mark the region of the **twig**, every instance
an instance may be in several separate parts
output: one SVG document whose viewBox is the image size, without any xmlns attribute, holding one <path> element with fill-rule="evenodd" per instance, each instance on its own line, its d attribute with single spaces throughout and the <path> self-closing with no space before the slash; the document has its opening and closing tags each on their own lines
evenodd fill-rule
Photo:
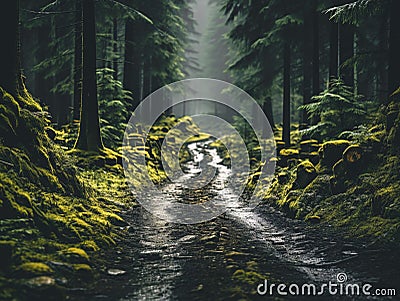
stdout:
<svg viewBox="0 0 400 301">
<path fill-rule="evenodd" d="M 11 163 L 3 160 L 0 160 L 0 163 L 11 167 L 14 167 L 14 164 Z"/>
</svg>

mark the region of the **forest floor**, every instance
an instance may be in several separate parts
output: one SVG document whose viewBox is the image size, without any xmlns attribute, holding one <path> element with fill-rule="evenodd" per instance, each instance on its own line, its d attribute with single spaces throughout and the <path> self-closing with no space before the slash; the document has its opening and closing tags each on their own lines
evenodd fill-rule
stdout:
<svg viewBox="0 0 400 301">
<path fill-rule="evenodd" d="M 112 290 L 127 277 L 132 277 L 128 290 L 134 285 L 137 293 L 140 280 L 127 270 L 128 261 L 139 260 L 132 268 L 142 274 L 148 268 L 147 264 L 153 262 L 153 271 L 143 275 L 149 288 L 148 294 L 155 293 L 154 282 L 163 260 L 168 257 L 176 264 L 174 256 L 182 252 L 184 264 L 178 265 L 190 275 L 199 270 L 198 279 L 206 277 L 208 264 L 217 277 L 203 283 L 199 280 L 195 287 L 188 287 L 186 282 L 181 283 L 184 288 L 204 298 L 205 286 L 225 284 L 219 279 L 229 279 L 229 295 L 234 299 L 254 294 L 254 285 L 274 271 L 272 279 L 283 280 L 285 276 L 276 272 L 282 266 L 290 270 L 291 280 L 301 279 L 295 257 L 291 265 L 285 265 L 273 255 L 270 263 L 259 257 L 263 254 L 283 250 L 293 250 L 291 254 L 310 253 L 316 241 L 326 242 L 316 248 L 315 257 L 300 261 L 301 265 L 314 265 L 319 253 L 330 246 L 335 245 L 324 260 L 338 261 L 361 250 L 374 250 L 390 259 L 397 249 L 400 235 L 399 178 L 400 158 L 383 150 L 384 143 L 379 130 L 371 133 L 374 138 L 361 143 L 339 140 L 322 143 L 312 140 L 302 141 L 290 148 L 284 148 L 278 136 L 277 142 L 279 155 L 276 177 L 269 189 L 254 192 L 263 196 L 264 204 L 254 213 L 233 211 L 232 216 L 223 215 L 208 225 L 202 224 L 197 227 L 176 226 L 156 220 L 141 210 L 126 183 L 121 164 L 121 155 L 111 150 L 103 150 L 100 154 L 71 151 L 67 153 L 52 141 L 56 139 L 54 130 L 47 126 L 46 114 L 28 94 L 17 99 L 0 90 L 2 99 L 0 125 L 2 132 L 0 148 L 0 254 L 0 299 L 41 300 L 45 295 L 48 301 L 70 296 L 78 299 L 87 292 L 95 296 L 106 276 Z M 179 122 L 184 124 L 183 130 L 189 132 L 201 142 L 205 139 L 188 118 L 180 119 L 168 117 L 161 121 L 152 134 L 151 144 L 158 145 L 167 132 Z M 161 167 L 159 147 L 133 150 L 145 155 L 151 163 L 149 172 L 154 183 L 165 183 L 166 175 Z M 223 147 L 214 142 L 224 163 L 230 159 Z M 180 155 L 183 164 L 193 157 L 186 149 Z M 164 270 L 166 279 L 172 275 L 176 278 L 184 272 Z M 251 244 L 241 243 L 250 233 L 256 233 Z M 258 172 L 256 168 L 247 184 L 250 190 Z M 140 169 L 133 170 L 139 183 L 143 173 Z M 288 215 L 291 219 L 283 218 L 271 205 Z M 357 240 L 349 250 L 343 242 Z M 297 243 L 308 248 L 289 244 L 299 236 Z M 265 247 L 261 240 L 269 241 L 273 248 Z M 271 262 L 275 262 L 276 269 L 267 268 Z M 212 266 L 218 259 L 225 264 Z M 182 142 L 178 135 L 175 142 L 179 146 Z M 334 256 L 329 259 L 329 254 L 340 254 L 340 258 Z M 203 261 L 193 254 L 203 254 Z M 322 237 L 332 237 L 330 243 Z M 221 298 L 228 292 L 221 290 Z M 368 258 L 378 264 L 377 258 Z M 293 224 L 298 231 L 290 230 Z M 165 242 L 164 246 L 153 245 Z"/>
</svg>

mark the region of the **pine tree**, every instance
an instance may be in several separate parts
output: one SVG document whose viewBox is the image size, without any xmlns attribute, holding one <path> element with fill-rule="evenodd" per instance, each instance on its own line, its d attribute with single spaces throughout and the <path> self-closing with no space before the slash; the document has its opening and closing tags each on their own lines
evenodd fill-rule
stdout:
<svg viewBox="0 0 400 301">
<path fill-rule="evenodd" d="M 19 57 L 18 59 L 19 51 L 19 1 L 17 0 L 8 0 L 2 4 L 4 13 L 0 20 L 0 26 L 1 36 L 3 41 L 2 46 L 2 53 L 0 57 L 0 86 L 5 90 L 15 96 L 18 94 L 18 84 L 20 76 L 19 63 Z"/>
<path fill-rule="evenodd" d="M 79 134 L 74 148 L 76 148 L 88 151 L 98 152 L 104 148 L 100 133 L 100 127 L 97 95 L 96 72 L 96 34 L 95 9 L 94 0 L 82 0 L 83 30 L 83 76 L 82 89 L 81 110 Z"/>
</svg>

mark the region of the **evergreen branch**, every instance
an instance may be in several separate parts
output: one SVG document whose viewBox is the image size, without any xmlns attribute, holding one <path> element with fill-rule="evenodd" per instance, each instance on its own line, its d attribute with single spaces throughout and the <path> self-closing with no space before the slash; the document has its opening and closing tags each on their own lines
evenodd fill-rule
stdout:
<svg viewBox="0 0 400 301">
<path fill-rule="evenodd" d="M 56 15 L 61 14 L 76 13 L 76 11 L 55 11 L 51 12 L 41 11 L 37 11 L 26 9 L 22 9 L 23 11 L 28 12 L 33 14 L 44 15 Z"/>
<path fill-rule="evenodd" d="M 343 23 L 347 23 L 354 24 L 358 22 L 362 17 L 366 17 L 374 15 L 381 11 L 383 6 L 382 4 L 388 0 L 359 0 L 351 3 L 345 4 L 340 6 L 332 7 L 322 12 L 330 15 L 330 20 L 332 20 Z"/>
<path fill-rule="evenodd" d="M 142 19 L 149 23 L 149 24 L 154 25 L 152 20 L 141 12 L 133 8 L 118 1 L 114 0 L 107 0 L 127 10 L 132 12 L 137 15 Z"/>
</svg>

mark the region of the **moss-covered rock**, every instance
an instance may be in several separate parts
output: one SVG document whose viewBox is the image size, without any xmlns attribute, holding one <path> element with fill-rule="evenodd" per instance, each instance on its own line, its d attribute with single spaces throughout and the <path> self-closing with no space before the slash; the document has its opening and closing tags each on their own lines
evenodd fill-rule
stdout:
<svg viewBox="0 0 400 301">
<path fill-rule="evenodd" d="M 1 253 L 0 260 L 0 270 L 2 270 L 6 269 L 11 265 L 16 243 L 13 241 L 0 241 L 0 255 Z"/>
<path fill-rule="evenodd" d="M 335 140 L 326 142 L 319 148 L 320 160 L 320 167 L 325 168 L 328 170 L 331 170 L 333 166 L 337 161 L 341 159 L 346 148 L 350 146 L 350 141 L 346 140 Z"/>
<path fill-rule="evenodd" d="M 92 279 L 93 277 L 93 271 L 91 267 L 87 264 L 75 264 L 73 265 L 74 273 L 78 278 L 87 279 Z"/>
<path fill-rule="evenodd" d="M 279 158 L 278 165 L 282 167 L 285 167 L 289 165 L 289 162 L 292 162 L 294 164 L 296 163 L 298 158 L 299 158 L 299 153 L 300 153 L 298 149 L 293 149 L 288 148 L 284 149 L 281 149 L 279 152 Z"/>
<path fill-rule="evenodd" d="M 317 174 L 316 168 L 314 166 L 310 161 L 303 161 L 297 166 L 296 171 L 296 181 L 295 179 L 296 188 L 302 189 L 306 187 L 316 178 Z"/>
<path fill-rule="evenodd" d="M 309 139 L 311 140 L 306 140 L 302 141 L 299 143 L 301 152 L 306 153 L 317 152 L 320 147 L 319 143 L 317 140 Z"/>
<path fill-rule="evenodd" d="M 22 277 L 30 277 L 35 276 L 50 275 L 54 273 L 54 272 L 47 264 L 40 262 L 28 262 L 21 264 L 17 269 L 17 273 Z"/>
<path fill-rule="evenodd" d="M 86 263 L 90 261 L 88 254 L 82 249 L 74 247 L 72 247 L 62 252 L 64 254 L 66 259 L 70 262 L 77 263 Z"/>
</svg>

